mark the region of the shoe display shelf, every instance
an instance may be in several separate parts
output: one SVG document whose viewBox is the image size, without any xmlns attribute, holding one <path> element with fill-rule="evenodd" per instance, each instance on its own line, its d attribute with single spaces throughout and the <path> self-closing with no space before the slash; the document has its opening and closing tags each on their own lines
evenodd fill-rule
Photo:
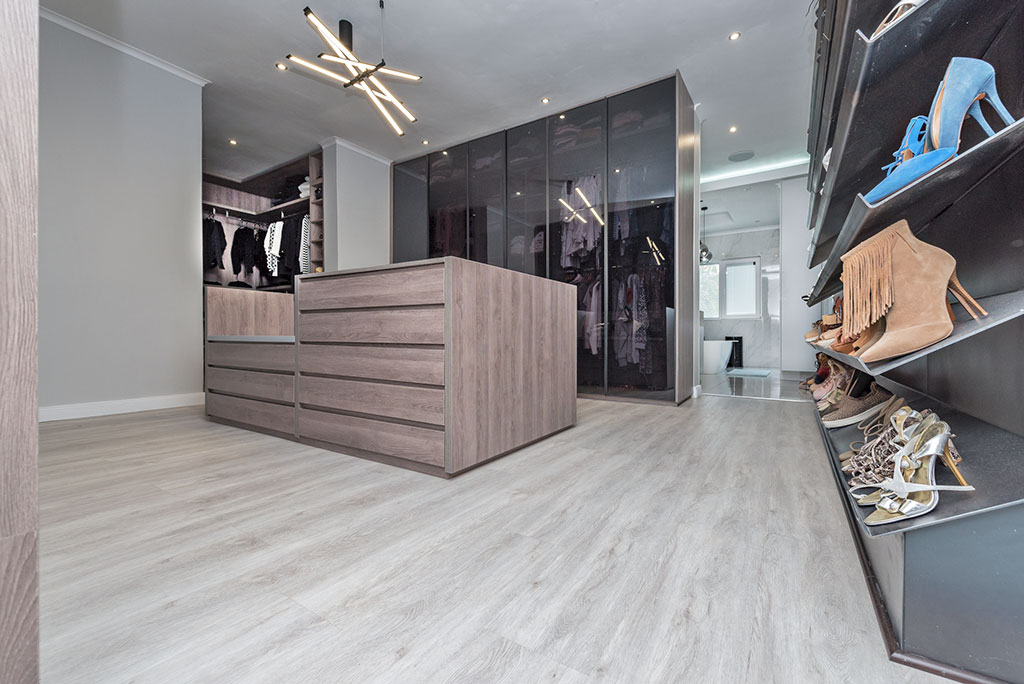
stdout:
<svg viewBox="0 0 1024 684">
<path fill-rule="evenodd" d="M 853 42 L 861 28 L 876 25 L 892 6 L 892 0 L 824 0 L 819 3 L 817 22 L 816 57 L 812 92 L 808 141 L 808 151 L 812 161 L 808 181 L 808 189 L 818 202 L 821 197 L 822 181 L 825 171 L 821 163 L 822 158 L 832 144 L 839 113 L 844 83 L 848 69 Z"/>
<path fill-rule="evenodd" d="M 1024 439 L 898 384 L 882 380 L 883 385 L 906 399 L 916 410 L 931 408 L 953 427 L 955 445 L 964 458 L 958 467 L 975 492 L 941 492 L 938 507 L 924 516 L 882 526 L 867 526 L 862 522 L 873 507 L 859 507 L 850 495 L 838 460 L 851 441 L 864 437 L 855 426 L 830 430 L 819 421 L 827 455 L 863 570 L 890 660 L 963 682 L 1024 682 L 1021 646 L 1024 642 L 1024 571 L 1021 564 L 1024 553 L 1024 481 L 1019 462 L 1024 450 Z M 938 484 L 957 484 L 943 464 L 935 465 Z"/>
<path fill-rule="evenodd" d="M 1002 192 L 1003 183 L 1017 186 L 1024 172 L 1024 118 L 969 149 L 955 159 L 939 167 L 892 195 L 874 204 L 866 202 L 862 193 L 857 194 L 841 228 L 835 239 L 810 296 L 809 303 L 817 303 L 843 290 L 840 278 L 842 267 L 841 257 L 853 247 L 900 219 L 906 219 L 916 235 L 931 243 L 935 234 L 948 229 L 961 237 L 965 225 L 953 225 L 944 214 L 957 204 L 962 214 L 966 205 L 961 204 L 964 200 L 976 206 L 976 211 L 969 212 L 975 219 L 967 219 L 973 237 L 980 238 L 991 230 L 993 209 L 1002 214 L 1018 200 Z M 991 184 L 995 192 L 988 194 L 982 184 Z M 1020 202 L 1018 209 L 1024 212 L 1024 202 Z"/>
<path fill-rule="evenodd" d="M 908 122 L 915 116 L 927 114 L 948 62 L 955 56 L 985 58 L 990 51 L 1003 49 L 1000 42 L 1014 40 L 1005 30 L 1014 14 L 1022 10 L 1018 2 L 978 2 L 974 0 L 926 0 L 918 8 L 874 39 L 870 39 L 859 28 L 849 42 L 849 53 L 841 94 L 837 94 L 840 103 L 831 147 L 832 153 L 819 198 L 813 204 L 808 226 L 813 230 L 809 260 L 809 267 L 817 266 L 839 249 L 838 237 L 859 193 L 866 193 L 885 177 L 880 167 L 891 161 L 890 153 L 899 148 Z M 879 10 L 871 5 L 875 20 L 857 19 L 863 29 L 871 31 L 887 10 Z M 820 165 L 820 158 L 812 159 L 812 174 Z M 844 61 L 839 56 L 836 67 Z"/>
</svg>

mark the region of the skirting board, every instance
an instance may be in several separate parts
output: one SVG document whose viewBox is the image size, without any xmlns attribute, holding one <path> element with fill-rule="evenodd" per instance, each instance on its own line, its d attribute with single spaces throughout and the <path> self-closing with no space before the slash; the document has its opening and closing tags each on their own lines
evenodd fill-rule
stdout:
<svg viewBox="0 0 1024 684">
<path fill-rule="evenodd" d="M 110 415 L 198 405 L 204 404 L 206 395 L 202 392 L 194 393 L 134 398 L 85 403 L 39 407 L 39 422 L 45 422 Z"/>
</svg>

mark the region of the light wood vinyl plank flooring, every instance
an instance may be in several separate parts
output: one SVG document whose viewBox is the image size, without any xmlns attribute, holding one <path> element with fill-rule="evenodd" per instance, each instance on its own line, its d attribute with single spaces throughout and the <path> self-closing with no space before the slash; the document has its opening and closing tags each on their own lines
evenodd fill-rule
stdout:
<svg viewBox="0 0 1024 684">
<path fill-rule="evenodd" d="M 208 422 L 197 407 L 41 425 L 41 652 L 43 684 L 240 682 L 433 683 L 888 682 L 944 681 L 888 661 L 809 404 L 705 396 L 677 408 L 580 399 L 577 427 L 448 481 Z"/>
</svg>

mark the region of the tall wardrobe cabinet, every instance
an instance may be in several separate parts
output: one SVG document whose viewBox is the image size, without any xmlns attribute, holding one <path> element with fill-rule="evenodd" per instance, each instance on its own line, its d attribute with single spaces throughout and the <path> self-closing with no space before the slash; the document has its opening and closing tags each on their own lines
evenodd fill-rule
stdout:
<svg viewBox="0 0 1024 684">
<path fill-rule="evenodd" d="M 577 371 L 579 393 L 681 403 L 691 395 L 693 385 L 694 245 L 694 211 L 698 145 L 692 100 L 679 74 L 500 132 L 393 165 L 392 262 L 448 256 L 458 256 L 572 284 L 577 286 Z"/>
</svg>

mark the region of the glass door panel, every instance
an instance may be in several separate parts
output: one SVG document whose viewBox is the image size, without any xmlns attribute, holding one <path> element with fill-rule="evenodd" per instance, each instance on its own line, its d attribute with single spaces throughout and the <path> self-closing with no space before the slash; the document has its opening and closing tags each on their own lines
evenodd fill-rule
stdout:
<svg viewBox="0 0 1024 684">
<path fill-rule="evenodd" d="M 674 79 L 667 79 L 611 98 L 608 102 L 609 224 L 607 228 L 609 256 L 608 311 L 609 328 L 608 393 L 656 399 L 674 400 L 675 350 L 674 272 L 676 143 Z"/>
<path fill-rule="evenodd" d="M 546 120 L 542 119 L 507 131 L 507 239 L 506 250 L 507 268 L 543 277 L 546 273 L 546 226 L 547 222 L 546 181 Z"/>
<path fill-rule="evenodd" d="M 469 259 L 497 266 L 505 266 L 505 133 L 501 132 L 468 143 L 469 203 Z"/>
<path fill-rule="evenodd" d="M 605 321 L 604 286 L 605 186 L 607 141 L 606 102 L 602 100 L 550 117 L 548 121 L 548 171 L 549 247 L 548 270 L 550 278 L 577 285 L 578 353 L 578 385 L 581 392 L 604 393 L 607 341 Z"/>
<path fill-rule="evenodd" d="M 394 263 L 424 259 L 429 257 L 428 238 L 428 213 L 427 156 L 394 165 L 393 178 L 393 252 L 392 259 Z"/>
<path fill-rule="evenodd" d="M 467 230 L 467 193 L 468 189 L 467 166 L 467 145 L 463 144 L 429 155 L 429 190 L 428 195 L 429 257 L 455 256 L 464 258 L 466 254 Z"/>
</svg>

